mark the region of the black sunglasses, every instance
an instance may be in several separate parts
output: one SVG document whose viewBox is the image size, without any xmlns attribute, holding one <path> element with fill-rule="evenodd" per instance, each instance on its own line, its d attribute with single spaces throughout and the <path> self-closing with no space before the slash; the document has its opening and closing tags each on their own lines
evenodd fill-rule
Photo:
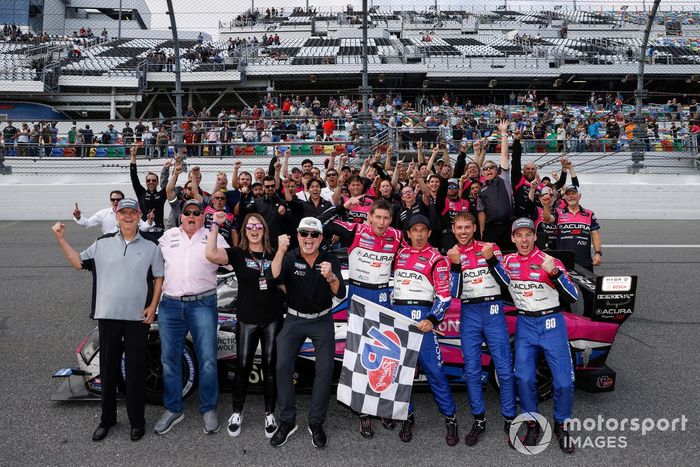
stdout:
<svg viewBox="0 0 700 467">
<path fill-rule="evenodd" d="M 110 201 L 113 202 L 118 202 L 122 200 L 124 198 L 110 198 Z"/>
<path fill-rule="evenodd" d="M 307 231 L 298 231 L 298 233 L 301 237 L 305 238 L 309 236 L 310 235 L 313 239 L 317 238 L 322 234 L 319 232 L 315 231 L 311 232 Z"/>
<path fill-rule="evenodd" d="M 194 210 L 196 211 L 185 211 L 184 210 L 183 215 L 187 217 L 192 216 L 197 217 L 201 216 L 202 212 L 198 210 Z"/>
</svg>

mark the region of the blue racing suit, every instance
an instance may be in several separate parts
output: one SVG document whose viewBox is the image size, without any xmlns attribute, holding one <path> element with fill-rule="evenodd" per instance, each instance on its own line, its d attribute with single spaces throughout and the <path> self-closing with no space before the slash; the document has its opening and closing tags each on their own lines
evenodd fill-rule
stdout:
<svg viewBox="0 0 700 467">
<path fill-rule="evenodd" d="M 460 256 L 460 264 L 451 263 L 452 287 L 452 296 L 461 299 L 460 334 L 466 380 L 472 415 L 484 415 L 485 409 L 482 381 L 482 344 L 485 339 L 490 355 L 493 360 L 500 389 L 501 409 L 503 416 L 508 419 L 513 419 L 516 415 L 515 390 L 511 349 L 502 302 L 500 285 L 507 285 L 510 280 L 500 263 L 502 256 L 497 246 L 493 245 L 494 257 L 487 261 L 483 256 L 482 250 L 486 243 L 474 240 L 466 246 L 458 245 Z"/>
<path fill-rule="evenodd" d="M 560 312 L 562 303 L 571 303 L 578 300 L 578 293 L 560 260 L 554 259 L 558 272 L 551 276 L 545 271 L 542 265 L 545 255 L 536 247 L 526 257 L 515 253 L 505 256 L 502 264 L 510 279 L 509 289 L 518 313 L 515 347 L 515 364 L 514 371 L 522 412 L 538 412 L 538 398 L 536 386 L 536 367 L 539 354 L 543 352 L 552 374 L 554 393 L 554 421 L 561 424 L 572 416 L 574 389 L 574 369 L 568 339 L 565 319 Z"/>
<path fill-rule="evenodd" d="M 450 277 L 448 264 L 444 257 L 434 248 L 427 244 L 420 250 L 410 247 L 405 247 L 398 251 L 394 272 L 393 310 L 416 321 L 430 320 L 434 327 L 443 319 L 445 311 L 449 308 L 451 298 L 449 294 Z M 426 376 L 440 413 L 447 417 L 452 417 L 456 412 L 456 407 L 448 381 L 443 369 L 443 363 L 439 343 L 435 333 L 431 331 L 424 334 L 419 354 L 420 367 Z M 409 413 L 413 413 L 413 402 L 409 406 Z"/>
</svg>

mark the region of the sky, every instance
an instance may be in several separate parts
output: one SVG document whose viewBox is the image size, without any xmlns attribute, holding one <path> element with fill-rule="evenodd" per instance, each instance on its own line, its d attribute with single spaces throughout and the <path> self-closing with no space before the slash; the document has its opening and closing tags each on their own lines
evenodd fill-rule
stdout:
<svg viewBox="0 0 700 467">
<path fill-rule="evenodd" d="M 204 31 L 216 36 L 219 21 L 228 22 L 240 12 L 250 8 L 252 3 L 261 10 L 273 6 L 277 8 L 283 7 L 288 11 L 297 6 L 305 7 L 305 0 L 232 0 L 172 0 L 176 14 L 179 29 Z M 608 10 L 611 4 L 617 6 L 628 5 L 631 11 L 636 8 L 641 9 L 645 4 L 649 9 L 653 1 L 625 0 L 612 2 L 608 0 L 578 0 L 576 3 L 579 9 Z M 572 9 L 574 2 L 569 0 L 541 0 L 537 1 L 511 0 L 507 2 L 509 9 L 524 10 L 550 8 L 559 5 Z M 435 0 L 373 0 L 368 0 L 369 7 L 373 4 L 383 9 L 409 9 L 413 4 L 417 10 L 434 5 Z M 505 0 L 495 0 L 489 3 L 483 0 L 475 1 L 438 0 L 438 6 L 442 9 L 460 9 L 465 8 L 486 9 L 495 9 L 497 5 L 504 4 Z M 153 29 L 167 29 L 169 22 L 165 0 L 145 0 L 151 10 Z M 341 11 L 348 4 L 353 4 L 356 9 L 360 9 L 362 4 L 361 0 L 326 0 L 314 1 L 310 0 L 309 5 L 324 11 Z M 687 0 L 662 0 L 661 9 L 700 9 L 696 2 Z"/>
</svg>

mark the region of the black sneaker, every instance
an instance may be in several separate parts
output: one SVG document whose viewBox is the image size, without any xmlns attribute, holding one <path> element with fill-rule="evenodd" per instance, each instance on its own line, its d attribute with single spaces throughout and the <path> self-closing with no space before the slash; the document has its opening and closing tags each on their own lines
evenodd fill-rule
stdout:
<svg viewBox="0 0 700 467">
<path fill-rule="evenodd" d="M 527 431 L 525 435 L 521 440 L 524 446 L 535 446 L 537 445 L 540 432 L 540 427 L 538 423 L 534 421 L 528 421 L 527 424 Z"/>
<path fill-rule="evenodd" d="M 561 423 L 554 423 L 554 434 L 558 440 L 559 446 L 562 451 L 567 454 L 573 454 L 575 451 L 575 447 L 572 439 L 568 431 L 564 429 L 564 425 Z"/>
<path fill-rule="evenodd" d="M 365 438 L 372 438 L 374 434 L 372 426 L 371 416 L 362 414 L 359 418 L 360 420 L 360 426 L 359 430 L 361 435 Z"/>
<path fill-rule="evenodd" d="M 318 448 L 322 448 L 326 446 L 327 442 L 327 437 L 324 429 L 321 423 L 315 423 L 313 424 L 309 424 L 308 430 L 312 437 L 312 444 Z"/>
<path fill-rule="evenodd" d="M 411 442 L 413 434 L 413 430 L 415 422 L 414 413 L 408 415 L 407 420 L 403 421 L 402 424 L 401 429 L 399 433 L 399 438 L 404 442 Z"/>
<path fill-rule="evenodd" d="M 513 449 L 515 448 L 510 436 L 510 431 L 512 424 L 513 419 L 505 419 L 504 422 L 504 431 L 506 435 L 506 439 L 509 447 Z"/>
<path fill-rule="evenodd" d="M 469 433 L 465 437 L 465 444 L 468 446 L 473 446 L 477 444 L 480 436 L 485 432 L 485 419 L 475 419 L 473 423 L 472 427 Z"/>
<path fill-rule="evenodd" d="M 384 418 L 382 416 L 381 420 L 383 428 L 387 430 L 394 430 L 396 425 L 396 423 L 394 419 L 390 419 Z"/>
<path fill-rule="evenodd" d="M 285 444 L 291 435 L 297 431 L 298 427 L 296 424 L 294 425 L 285 422 L 281 422 L 277 430 L 270 440 L 270 444 L 273 446 L 281 446 Z"/>
<path fill-rule="evenodd" d="M 456 446 L 459 442 L 459 434 L 458 423 L 455 415 L 451 417 L 446 417 L 446 434 L 445 438 L 448 446 Z"/>
</svg>

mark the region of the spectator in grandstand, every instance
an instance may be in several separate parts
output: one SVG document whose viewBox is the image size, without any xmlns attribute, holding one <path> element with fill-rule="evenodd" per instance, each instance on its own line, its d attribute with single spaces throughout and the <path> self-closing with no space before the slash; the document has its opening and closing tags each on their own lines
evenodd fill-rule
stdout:
<svg viewBox="0 0 700 467">
<path fill-rule="evenodd" d="M 73 213 L 73 220 L 78 224 L 88 228 L 100 225 L 103 234 L 115 233 L 119 230 L 116 213 L 117 213 L 119 203 L 124 197 L 123 191 L 117 190 L 113 190 L 110 194 L 110 200 L 111 206 L 98 211 L 89 218 L 83 217 L 77 202 Z M 153 217 L 151 216 L 147 221 L 139 220 L 138 226 L 139 230 L 146 231 L 150 230 L 153 224 Z"/>
<path fill-rule="evenodd" d="M 17 144 L 17 151 L 19 156 L 24 157 L 29 155 L 28 147 L 30 142 L 30 131 L 29 127 L 27 123 L 23 123 L 20 129 L 17 134 L 16 138 Z"/>
<path fill-rule="evenodd" d="M 3 138 L 3 148 L 2 155 L 11 156 L 16 156 L 15 145 L 15 140 L 20 130 L 13 126 L 13 122 L 8 120 L 6 126 L 3 130 L 2 134 Z"/>
<path fill-rule="evenodd" d="M 131 129 L 129 122 L 125 122 L 125 126 L 123 128 L 121 133 L 122 137 L 123 143 L 128 146 L 134 144 L 134 131 L 132 127 Z"/>
</svg>

